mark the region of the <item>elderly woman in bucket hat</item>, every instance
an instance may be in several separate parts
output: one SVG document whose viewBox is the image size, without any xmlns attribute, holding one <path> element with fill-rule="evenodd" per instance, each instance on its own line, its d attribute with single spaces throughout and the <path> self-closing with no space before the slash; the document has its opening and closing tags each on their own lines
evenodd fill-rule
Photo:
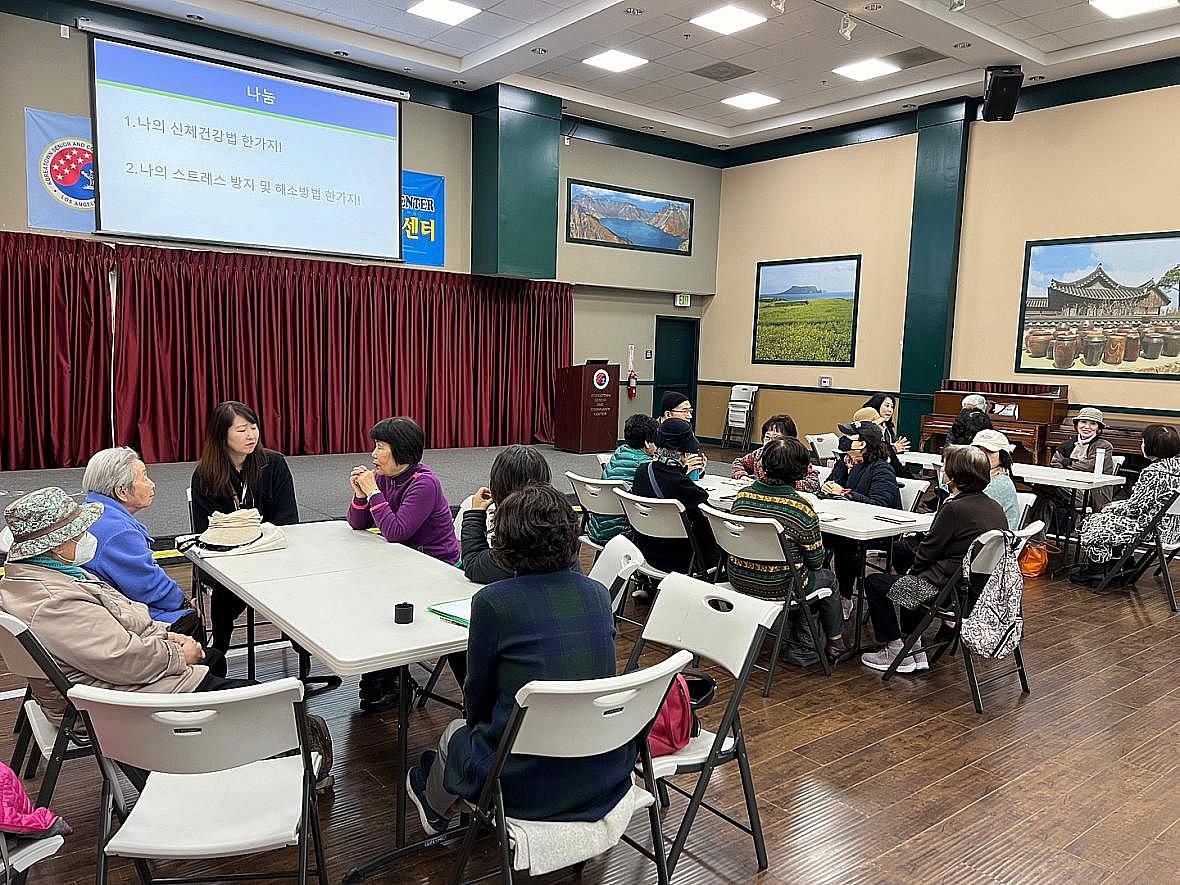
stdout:
<svg viewBox="0 0 1180 885">
<path fill-rule="evenodd" d="M 1102 412 L 1098 408 L 1084 407 L 1072 419 L 1076 432 L 1075 437 L 1063 443 L 1053 451 L 1050 463 L 1052 467 L 1094 473 L 1100 454 L 1103 461 L 1102 472 L 1106 474 L 1114 474 L 1116 470 L 1113 460 L 1114 450 L 1111 443 L 1100 435 L 1106 426 Z M 1069 490 L 1054 487 L 1034 486 L 1038 496 L 1038 512 L 1044 505 L 1059 513 L 1073 505 L 1073 496 Z M 1095 512 L 1099 511 L 1112 501 L 1114 496 L 1114 486 L 1091 490 L 1090 503 Z"/>
<path fill-rule="evenodd" d="M 146 606 L 132 601 L 83 569 L 95 553 L 97 542 L 90 530 L 104 511 L 101 504 L 78 504 L 58 487 L 39 489 L 11 503 L 3 513 L 13 538 L 0 587 L 0 608 L 25 622 L 73 682 L 120 690 L 180 693 L 228 688 L 249 682 L 225 679 L 225 662 L 220 654 L 206 652 L 193 638 L 169 631 L 169 625 L 153 620 Z M 60 714 L 65 705 L 47 680 L 30 680 L 35 697 L 48 712 Z"/>
</svg>

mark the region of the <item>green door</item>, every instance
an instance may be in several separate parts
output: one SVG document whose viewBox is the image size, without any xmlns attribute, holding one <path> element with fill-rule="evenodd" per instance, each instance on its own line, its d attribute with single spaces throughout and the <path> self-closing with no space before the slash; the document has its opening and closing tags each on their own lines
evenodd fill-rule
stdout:
<svg viewBox="0 0 1180 885">
<path fill-rule="evenodd" d="M 683 394 L 696 406 L 699 330 L 699 319 L 687 317 L 673 317 L 657 316 L 655 342 L 653 390 L 653 415 L 658 418 L 661 413 L 660 406 L 665 391 L 675 391 Z"/>
</svg>

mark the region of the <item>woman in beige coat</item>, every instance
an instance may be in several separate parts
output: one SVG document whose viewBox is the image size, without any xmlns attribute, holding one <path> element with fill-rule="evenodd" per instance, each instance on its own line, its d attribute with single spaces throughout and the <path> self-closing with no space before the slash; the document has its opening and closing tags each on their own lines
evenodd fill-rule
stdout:
<svg viewBox="0 0 1180 885">
<path fill-rule="evenodd" d="M 59 663 L 65 676 L 73 682 L 121 690 L 172 693 L 215 690 L 249 684 L 248 680 L 225 679 L 225 660 L 219 652 L 207 651 L 191 637 L 171 632 L 166 624 L 153 621 L 145 605 L 133 601 L 82 569 L 94 554 L 97 542 L 89 530 L 102 513 L 102 504 L 78 504 L 58 488 L 46 488 L 28 494 L 9 505 L 3 515 L 14 537 L 0 584 L 0 608 L 23 621 Z M 39 702 L 50 711 L 64 710 L 64 701 L 48 681 L 34 680 L 32 688 Z"/>
</svg>

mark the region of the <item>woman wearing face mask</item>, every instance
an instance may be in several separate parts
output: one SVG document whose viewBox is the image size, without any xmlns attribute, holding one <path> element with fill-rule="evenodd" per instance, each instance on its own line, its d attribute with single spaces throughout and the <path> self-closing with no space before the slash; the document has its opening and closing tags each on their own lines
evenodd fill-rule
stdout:
<svg viewBox="0 0 1180 885">
<path fill-rule="evenodd" d="M 211 416 L 201 456 L 191 480 L 193 529 L 198 533 L 207 530 L 210 515 L 214 512 L 228 513 L 245 508 L 257 508 L 264 521 L 276 525 L 297 524 L 299 517 L 292 476 L 282 455 L 263 446 L 258 415 L 241 402 L 225 401 L 215 407 Z M 224 652 L 229 648 L 234 622 L 245 609 L 245 603 L 225 588 L 214 583 L 211 598 L 212 646 Z"/>
<path fill-rule="evenodd" d="M 116 690 L 173 693 L 214 690 L 252 684 L 245 680 L 225 679 L 225 658 L 213 648 L 207 651 L 191 637 L 173 633 L 168 625 L 152 619 L 147 606 L 130 600 L 85 570 L 98 545 L 89 530 L 104 512 L 101 504 L 77 504 L 59 488 L 51 487 L 32 492 L 9 505 L 3 515 L 14 536 L 0 588 L 0 608 L 25 622 L 61 666 L 66 677 L 74 682 Z M 53 716 L 65 710 L 62 698 L 47 680 L 31 679 L 30 686 L 39 703 Z"/>
<path fill-rule="evenodd" d="M 450 507 L 438 477 L 421 461 L 425 442 L 423 429 L 409 417 L 396 417 L 381 420 L 369 431 L 374 444 L 371 468 L 355 466 L 348 477 L 354 496 L 346 516 L 351 528 L 363 530 L 376 526 L 387 541 L 402 544 L 454 565 L 460 560 L 459 545 L 454 530 Z M 361 710 L 380 713 L 398 704 L 396 669 L 364 674 L 361 680 Z M 464 683 L 465 665 L 462 654 L 447 658 L 460 684 Z"/>
</svg>

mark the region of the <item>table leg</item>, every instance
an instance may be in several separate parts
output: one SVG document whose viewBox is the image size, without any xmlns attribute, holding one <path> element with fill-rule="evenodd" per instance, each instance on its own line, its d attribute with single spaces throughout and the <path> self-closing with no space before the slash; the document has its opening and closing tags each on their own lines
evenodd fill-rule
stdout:
<svg viewBox="0 0 1180 885">
<path fill-rule="evenodd" d="M 247 655 L 248 679 L 255 680 L 256 676 L 255 647 L 255 613 L 252 606 L 247 606 Z"/>
<path fill-rule="evenodd" d="M 398 859 L 426 848 L 442 845 L 463 838 L 466 834 L 467 826 L 452 827 L 444 832 L 410 845 L 406 845 L 406 824 L 405 820 L 407 801 L 406 777 L 408 769 L 408 724 L 410 708 L 413 702 L 408 666 L 398 667 L 399 706 L 398 711 L 398 759 L 395 801 L 395 847 L 350 870 L 343 879 L 343 883 L 355 883 L 388 866 Z"/>
</svg>

